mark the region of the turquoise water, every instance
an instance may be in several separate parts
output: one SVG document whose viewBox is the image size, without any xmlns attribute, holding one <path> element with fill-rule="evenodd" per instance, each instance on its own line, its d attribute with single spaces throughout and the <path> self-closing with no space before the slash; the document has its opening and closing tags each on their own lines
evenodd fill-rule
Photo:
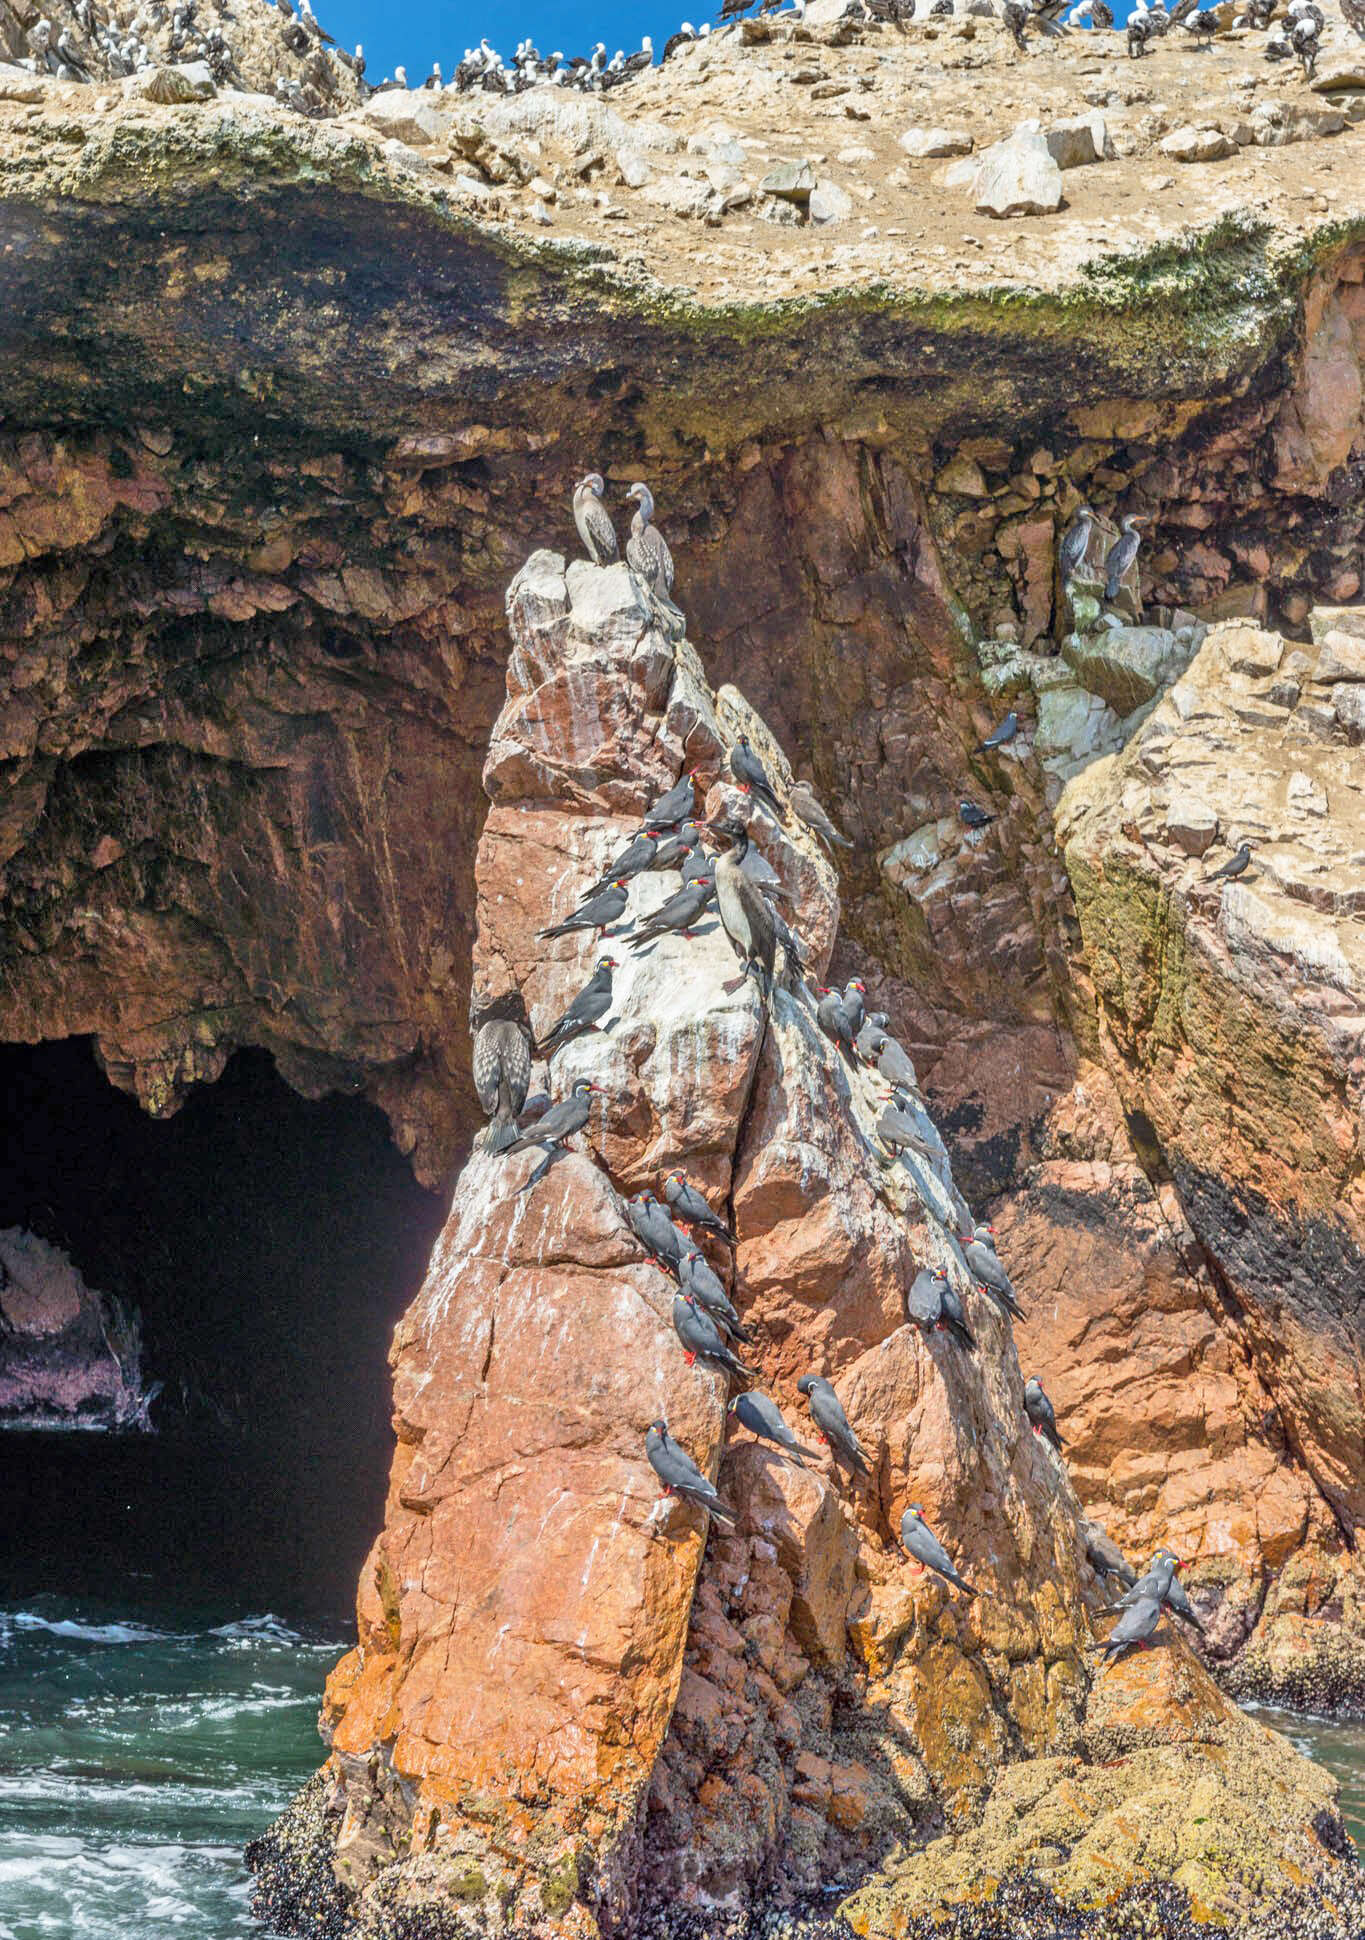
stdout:
<svg viewBox="0 0 1365 1940">
<path fill-rule="evenodd" d="M 168 1934 L 188 1940 L 267 1940 L 249 1912 L 250 1885 L 240 1855 L 321 1760 L 315 1720 L 325 1674 L 344 1646 L 338 1635 L 298 1630 L 272 1617 L 100 1608 L 90 1601 L 40 1597 L 0 1612 L 0 1940 L 141 1940 Z M 1349 1829 L 1365 1851 L 1365 1723 L 1335 1724 L 1257 1708 L 1258 1715 L 1339 1776 Z"/>
<path fill-rule="evenodd" d="M 225 1618 L 222 1613 L 145 1617 L 47 1597 L 0 1612 L 0 1940 L 141 1940 L 169 1934 L 189 1940 L 263 1940 L 265 1930 L 252 1920 L 241 1853 L 321 1760 L 316 1718 L 323 1680 L 342 1647 L 336 1636 L 306 1635 L 268 1616 Z"/>
<path fill-rule="evenodd" d="M 1254 1706 L 1253 1713 L 1262 1722 L 1283 1733 L 1303 1753 L 1328 1767 L 1341 1784 L 1341 1812 L 1358 1850 L 1365 1859 L 1365 1719 L 1346 1722 L 1301 1716 L 1264 1706 Z"/>
</svg>

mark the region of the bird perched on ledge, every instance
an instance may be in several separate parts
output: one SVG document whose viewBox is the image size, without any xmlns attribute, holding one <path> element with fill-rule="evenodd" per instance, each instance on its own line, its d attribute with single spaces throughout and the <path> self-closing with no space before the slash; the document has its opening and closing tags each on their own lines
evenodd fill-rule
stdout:
<svg viewBox="0 0 1365 1940">
<path fill-rule="evenodd" d="M 752 793 L 770 809 L 777 820 L 782 820 L 781 806 L 762 762 L 753 749 L 747 736 L 740 734 L 736 747 L 731 750 L 729 763 L 734 779 L 745 793 Z"/>
<path fill-rule="evenodd" d="M 715 890 L 719 917 L 746 975 L 757 969 L 764 999 L 771 999 L 776 948 L 776 928 L 771 910 L 760 888 L 744 872 L 743 863 L 751 842 L 744 825 L 731 817 L 705 831 L 730 846 L 728 852 L 717 856 L 715 871 Z"/>
<path fill-rule="evenodd" d="M 970 1597 L 976 1597 L 978 1591 L 960 1575 L 943 1546 L 924 1523 L 922 1504 L 911 1504 L 904 1513 L 900 1525 L 900 1542 L 918 1566 L 918 1574 L 927 1568 L 935 1573 Z"/>
<path fill-rule="evenodd" d="M 1245 873 L 1252 861 L 1252 850 L 1249 842 L 1243 842 L 1231 858 L 1204 879 L 1209 882 L 1224 880 L 1235 880 Z"/>
<path fill-rule="evenodd" d="M 667 543 L 653 522 L 654 500 L 648 486 L 637 482 L 630 487 L 627 497 L 637 503 L 626 547 L 626 561 L 657 597 L 667 600 L 671 593 L 674 581 L 674 565 Z"/>
<path fill-rule="evenodd" d="M 1061 1454 L 1065 1447 L 1057 1429 L 1054 1409 L 1038 1377 L 1031 1377 L 1025 1385 L 1023 1397 L 1025 1413 L 1033 1427 L 1034 1433 L 1046 1439 L 1057 1453 Z"/>
<path fill-rule="evenodd" d="M 665 1201 L 676 1219 L 686 1226 L 698 1228 L 704 1232 L 710 1232 L 730 1246 L 735 1245 L 734 1234 L 716 1214 L 700 1192 L 689 1184 L 683 1171 L 676 1170 L 665 1177 L 663 1189 Z"/>
<path fill-rule="evenodd" d="M 625 881 L 614 881 L 606 889 L 588 896 L 568 918 L 539 932 L 538 936 L 543 939 L 555 938 L 581 929 L 600 929 L 604 933 L 624 914 L 628 901 L 628 890 Z"/>
<path fill-rule="evenodd" d="M 472 1057 L 474 1085 L 482 1108 L 491 1121 L 487 1136 L 488 1148 L 495 1153 L 505 1151 L 517 1137 L 516 1121 L 525 1105 L 531 1073 L 531 1042 L 529 1032 L 513 1018 L 496 1017 L 484 1020 L 475 1032 Z"/>
<path fill-rule="evenodd" d="M 789 802 L 798 819 L 820 837 L 831 850 L 836 845 L 851 848 L 855 845 L 833 825 L 815 795 L 809 783 L 803 779 L 794 783 L 789 793 Z"/>
<path fill-rule="evenodd" d="M 539 1049 L 542 1056 L 571 1042 L 577 1037 L 597 1029 L 599 1021 L 611 1007 L 613 995 L 613 972 L 617 961 L 608 955 L 598 960 L 592 977 L 552 1026 L 540 1043 Z"/>
<path fill-rule="evenodd" d="M 867 1479 L 871 1473 L 870 1465 L 851 1427 L 844 1409 L 831 1383 L 824 1376 L 804 1376 L 797 1383 L 798 1392 L 807 1398 L 811 1418 L 819 1432 L 820 1441 L 829 1446 L 836 1460 Z"/>
<path fill-rule="evenodd" d="M 807 1456 L 813 1458 L 815 1452 L 801 1445 L 785 1421 L 776 1403 L 760 1390 L 754 1389 L 736 1396 L 729 1403 L 728 1414 L 760 1439 L 769 1441 L 792 1457 L 798 1466 L 804 1467 Z"/>
<path fill-rule="evenodd" d="M 601 474 L 592 471 L 577 483 L 573 496 L 573 514 L 577 530 L 592 563 L 600 566 L 614 562 L 619 556 L 619 544 L 615 529 L 603 503 L 605 482 Z"/>
<path fill-rule="evenodd" d="M 663 1486 L 664 1498 L 676 1496 L 703 1508 L 718 1519 L 733 1525 L 736 1520 L 734 1512 L 725 1505 L 715 1489 L 688 1455 L 671 1437 L 665 1420 L 659 1417 L 649 1425 L 645 1443 L 646 1457 Z"/>
</svg>

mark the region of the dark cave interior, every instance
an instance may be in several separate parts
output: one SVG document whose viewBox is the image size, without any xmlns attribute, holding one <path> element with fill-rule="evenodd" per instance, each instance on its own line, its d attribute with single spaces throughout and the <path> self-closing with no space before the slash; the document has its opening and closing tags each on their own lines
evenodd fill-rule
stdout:
<svg viewBox="0 0 1365 1940">
<path fill-rule="evenodd" d="M 89 1039 L 0 1047 L 0 1086 L 9 1130 L 0 1164 L 0 1228 L 20 1226 L 64 1248 L 89 1284 L 141 1313 L 143 1378 L 160 1384 L 148 1433 L 10 1432 L 0 1434 L 0 1477 L 6 1509 L 0 1543 L 5 1598 L 53 1593 L 99 1595 L 170 1582 L 185 1601 L 323 1620 L 347 1614 L 366 1549 L 380 1524 L 392 1443 L 387 1353 L 393 1326 L 417 1290 L 443 1216 L 443 1199 L 418 1187 L 379 1110 L 355 1097 L 307 1101 L 285 1086 L 266 1053 L 238 1052 L 217 1083 L 196 1089 L 176 1116 L 156 1121 L 104 1079 Z"/>
</svg>

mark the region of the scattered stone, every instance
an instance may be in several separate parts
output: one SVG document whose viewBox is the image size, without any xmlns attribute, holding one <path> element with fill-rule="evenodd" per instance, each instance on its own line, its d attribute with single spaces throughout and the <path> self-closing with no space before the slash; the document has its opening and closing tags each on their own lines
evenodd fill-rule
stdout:
<svg viewBox="0 0 1365 1940">
<path fill-rule="evenodd" d="M 1329 804 L 1325 789 L 1304 771 L 1296 771 L 1291 774 L 1287 785 L 1286 796 L 1289 807 L 1299 813 L 1323 819 L 1328 814 Z"/>
<path fill-rule="evenodd" d="M 853 212 L 853 200 L 844 189 L 833 182 L 820 181 L 810 195 L 807 207 L 811 222 L 818 224 L 827 224 L 847 220 Z"/>
<path fill-rule="evenodd" d="M 999 219 L 1014 216 L 1054 213 L 1062 204 L 1061 173 L 1039 129 L 1021 128 L 1013 137 L 989 151 L 976 175 L 972 192 L 977 211 Z"/>
<path fill-rule="evenodd" d="M 1072 117 L 1055 124 L 1044 133 L 1047 147 L 1058 167 L 1064 170 L 1113 158 L 1114 150 L 1103 115 L 1095 110 L 1088 114 Z"/>
<path fill-rule="evenodd" d="M 816 177 L 809 162 L 804 161 L 797 163 L 785 163 L 768 172 L 759 183 L 760 192 L 796 205 L 805 206 L 816 186 Z"/>
<path fill-rule="evenodd" d="M 899 137 L 899 146 L 908 155 L 915 158 L 943 158 L 970 154 L 974 147 L 974 138 L 965 130 L 940 127 L 912 127 Z"/>
<path fill-rule="evenodd" d="M 449 137 L 454 118 L 452 111 L 441 109 L 436 94 L 426 90 L 387 89 L 369 98 L 361 112 L 364 120 L 385 135 L 413 146 L 428 146 Z"/>
<path fill-rule="evenodd" d="M 1321 643 L 1315 676 L 1320 682 L 1331 684 L 1344 681 L 1365 681 L 1365 639 L 1339 630 L 1331 630 L 1326 633 Z"/>
<path fill-rule="evenodd" d="M 1235 143 L 1218 128 L 1186 125 L 1165 137 L 1160 144 L 1160 152 L 1166 157 L 1184 163 L 1207 162 L 1223 159 L 1235 152 Z"/>
<path fill-rule="evenodd" d="M 130 84 L 130 91 L 140 98 L 164 105 L 179 105 L 211 99 L 217 94 L 217 88 L 207 62 L 193 62 L 153 67 L 136 75 Z"/>
<path fill-rule="evenodd" d="M 623 185 L 635 189 L 643 188 L 650 180 L 653 172 L 644 156 L 638 150 L 627 148 L 617 151 L 616 160 L 619 178 Z"/>
<path fill-rule="evenodd" d="M 940 493 L 961 495 L 976 498 L 990 497 L 990 489 L 980 465 L 959 451 L 935 477 L 935 490 Z"/>
</svg>

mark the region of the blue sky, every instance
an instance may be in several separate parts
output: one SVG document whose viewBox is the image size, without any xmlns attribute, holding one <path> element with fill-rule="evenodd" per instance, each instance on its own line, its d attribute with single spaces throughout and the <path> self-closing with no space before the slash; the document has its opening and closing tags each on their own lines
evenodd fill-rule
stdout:
<svg viewBox="0 0 1365 1940">
<path fill-rule="evenodd" d="M 609 57 L 620 46 L 628 53 L 638 48 L 643 34 L 650 33 L 658 50 L 684 17 L 698 25 L 713 17 L 719 0 L 705 0 L 699 9 L 693 0 L 505 0 L 476 5 L 464 0 L 406 0 L 404 5 L 375 4 L 375 0 L 312 0 L 320 23 L 349 49 L 359 41 L 365 48 L 367 77 L 374 82 L 404 63 L 412 83 L 429 72 L 432 60 L 438 60 L 448 78 L 465 49 L 485 35 L 508 56 L 521 38 L 530 37 L 543 54 L 588 52 L 599 38 L 606 44 Z"/>
</svg>

